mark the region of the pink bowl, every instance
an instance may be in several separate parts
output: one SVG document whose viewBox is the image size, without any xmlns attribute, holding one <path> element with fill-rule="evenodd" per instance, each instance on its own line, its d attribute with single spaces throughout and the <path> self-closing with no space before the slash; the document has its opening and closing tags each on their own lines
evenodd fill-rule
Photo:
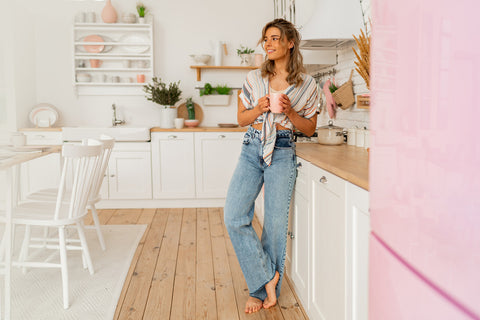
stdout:
<svg viewBox="0 0 480 320">
<path fill-rule="evenodd" d="M 196 120 L 185 120 L 184 124 L 186 125 L 184 126 L 191 127 L 195 127 L 199 125 L 199 120 L 195 119 Z"/>
</svg>

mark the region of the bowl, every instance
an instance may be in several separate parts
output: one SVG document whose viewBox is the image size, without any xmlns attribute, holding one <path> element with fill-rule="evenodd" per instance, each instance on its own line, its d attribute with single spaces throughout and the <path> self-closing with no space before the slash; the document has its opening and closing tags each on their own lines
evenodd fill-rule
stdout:
<svg viewBox="0 0 480 320">
<path fill-rule="evenodd" d="M 198 119 L 192 120 L 187 120 L 186 118 L 185 123 L 184 121 L 185 126 L 190 127 L 195 127 L 199 125 L 199 121 Z"/>
<path fill-rule="evenodd" d="M 206 65 L 210 59 L 211 57 L 211 55 L 201 54 L 198 55 L 192 54 L 190 56 L 194 61 L 196 65 Z"/>
<path fill-rule="evenodd" d="M 91 80 L 91 75 L 87 73 L 79 73 L 78 75 L 77 73 L 76 79 L 77 77 L 77 82 L 90 82 Z"/>
<path fill-rule="evenodd" d="M 122 22 L 125 23 L 129 23 L 131 24 L 136 22 L 136 15 L 133 13 L 124 13 L 122 16 Z"/>
</svg>

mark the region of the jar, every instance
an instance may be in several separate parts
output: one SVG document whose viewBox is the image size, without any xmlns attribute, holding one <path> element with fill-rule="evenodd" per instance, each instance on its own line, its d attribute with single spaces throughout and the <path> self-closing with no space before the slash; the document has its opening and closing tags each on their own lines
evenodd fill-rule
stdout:
<svg viewBox="0 0 480 320">
<path fill-rule="evenodd" d="M 356 142 L 356 129 L 354 128 L 350 128 L 349 130 L 348 128 L 347 139 L 347 144 L 355 146 Z"/>
<path fill-rule="evenodd" d="M 24 146 L 26 143 L 26 136 L 24 133 L 20 132 L 15 132 L 11 134 L 11 136 L 10 141 L 13 146 L 16 147 Z"/>
<path fill-rule="evenodd" d="M 363 129 L 357 129 L 356 132 L 356 141 L 355 145 L 358 147 L 364 147 L 365 137 L 365 130 Z"/>
</svg>

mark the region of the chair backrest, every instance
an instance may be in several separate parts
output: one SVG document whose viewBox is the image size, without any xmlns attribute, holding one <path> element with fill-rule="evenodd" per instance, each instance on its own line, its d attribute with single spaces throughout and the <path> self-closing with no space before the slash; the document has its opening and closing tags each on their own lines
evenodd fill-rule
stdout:
<svg viewBox="0 0 480 320">
<path fill-rule="evenodd" d="M 89 139 L 81 145 L 64 144 L 62 150 L 62 154 L 64 161 L 58 194 L 56 204 L 55 219 L 62 219 L 78 217 L 84 215 L 86 211 L 87 202 L 91 193 L 101 159 L 103 151 L 103 146 L 101 142 L 97 140 Z M 67 173 L 70 169 L 73 173 L 73 183 L 71 191 L 69 194 L 70 199 L 64 199 L 65 193 L 65 186 L 67 178 Z M 64 207 L 68 205 L 68 210 Z"/>
<path fill-rule="evenodd" d="M 115 142 L 114 138 L 104 135 L 100 135 L 100 141 L 103 146 L 103 150 L 100 163 L 94 179 L 95 181 L 90 196 L 90 200 L 95 200 L 100 199 L 100 191 L 104 178 L 105 173 L 108 166 L 110 156 L 114 146 Z"/>
</svg>

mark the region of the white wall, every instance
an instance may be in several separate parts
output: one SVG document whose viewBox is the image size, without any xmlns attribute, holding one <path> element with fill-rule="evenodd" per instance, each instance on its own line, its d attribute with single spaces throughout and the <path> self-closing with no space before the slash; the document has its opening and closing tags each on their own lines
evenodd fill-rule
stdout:
<svg viewBox="0 0 480 320">
<path fill-rule="evenodd" d="M 103 1 L 44 0 L 40 1 L 27 0 L 22 2 L 33 16 L 32 27 L 35 38 L 32 43 L 35 64 L 28 74 L 35 79 L 36 84 L 34 101 L 24 101 L 19 105 L 18 116 L 25 120 L 23 124 L 30 126 L 25 115 L 36 103 L 45 102 L 51 103 L 59 109 L 62 116 L 57 126 L 97 125 L 111 125 L 111 105 L 114 101 L 119 108 L 120 117 L 125 118 L 130 125 L 145 125 L 154 126 L 159 124 L 159 116 L 157 107 L 142 96 L 76 96 L 71 82 L 72 76 L 72 25 L 76 12 L 94 10 L 98 19 L 104 5 Z M 235 2 L 234 6 L 221 0 L 187 0 L 163 1 L 145 0 L 145 4 L 154 18 L 155 68 L 154 73 L 167 82 L 181 80 L 182 100 L 193 95 L 195 102 L 201 104 L 196 86 L 196 72 L 189 66 L 193 63 L 188 55 L 194 53 L 204 53 L 213 54 L 214 42 L 221 39 L 227 43 L 229 54 L 225 60 L 225 64 L 238 65 L 241 59 L 236 56 L 236 49 L 242 44 L 255 48 L 263 25 L 273 18 L 273 7 L 271 1 L 246 0 Z M 204 115 L 203 125 L 215 126 L 219 123 L 236 122 L 236 99 L 232 99 L 231 105 L 227 107 L 203 107 Z M 237 87 L 241 86 L 246 75 L 246 71 L 209 71 L 202 74 L 202 83 L 225 84 Z M 119 16 L 124 12 L 135 12 L 136 1 L 128 0 L 112 0 Z M 16 26 L 21 26 L 24 22 L 19 19 Z M 25 91 L 31 91 L 30 85 Z"/>
</svg>

